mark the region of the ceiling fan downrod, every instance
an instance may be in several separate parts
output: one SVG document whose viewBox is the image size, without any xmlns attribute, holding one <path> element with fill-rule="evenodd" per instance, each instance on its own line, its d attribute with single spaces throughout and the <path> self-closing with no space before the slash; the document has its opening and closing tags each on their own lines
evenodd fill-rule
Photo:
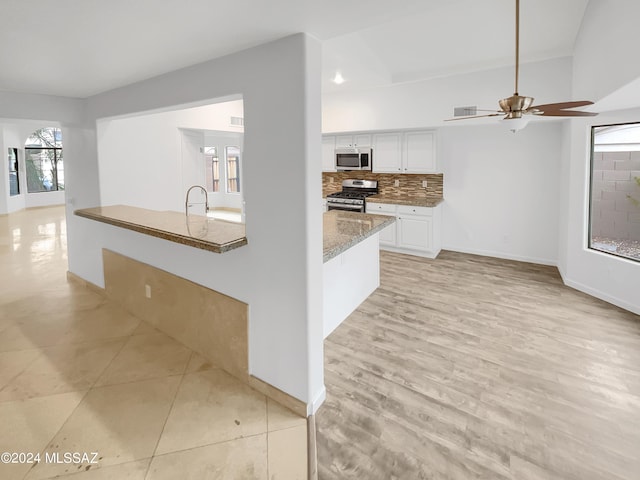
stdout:
<svg viewBox="0 0 640 480">
<path fill-rule="evenodd" d="M 516 38 L 515 61 L 515 91 L 514 95 L 518 97 L 519 66 L 519 27 L 520 5 L 520 0 L 516 0 L 516 17 L 515 32 Z"/>
</svg>

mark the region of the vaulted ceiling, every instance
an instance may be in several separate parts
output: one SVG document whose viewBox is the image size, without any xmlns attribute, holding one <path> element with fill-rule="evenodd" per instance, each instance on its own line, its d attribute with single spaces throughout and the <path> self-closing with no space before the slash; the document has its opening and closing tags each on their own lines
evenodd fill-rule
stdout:
<svg viewBox="0 0 640 480">
<path fill-rule="evenodd" d="M 85 97 L 299 32 L 307 32 L 323 42 L 323 90 L 328 91 L 410 81 L 513 64 L 514 36 L 514 0 L 405 0 L 393 3 L 386 0 L 195 0 L 112 0 L 108 2 L 29 0 L 3 0 L 1 8 L 3 25 L 0 31 L 0 90 L 77 97 Z M 521 53 L 523 62 L 571 55 L 588 0 L 521 0 Z M 347 81 L 338 87 L 329 80 L 340 70 Z"/>
</svg>

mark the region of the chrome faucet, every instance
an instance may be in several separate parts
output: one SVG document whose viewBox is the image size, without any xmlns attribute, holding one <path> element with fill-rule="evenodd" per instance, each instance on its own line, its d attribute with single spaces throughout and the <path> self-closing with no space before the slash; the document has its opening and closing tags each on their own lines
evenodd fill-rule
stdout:
<svg viewBox="0 0 640 480">
<path fill-rule="evenodd" d="M 205 204 L 205 215 L 209 212 L 208 195 L 206 188 L 200 185 L 193 185 L 187 190 L 185 202 L 185 215 L 189 215 L 189 207 L 197 204 L 193 203 L 189 204 L 189 196 L 192 189 L 197 188 L 201 189 L 204 195 L 205 199 L 204 206 Z"/>
</svg>

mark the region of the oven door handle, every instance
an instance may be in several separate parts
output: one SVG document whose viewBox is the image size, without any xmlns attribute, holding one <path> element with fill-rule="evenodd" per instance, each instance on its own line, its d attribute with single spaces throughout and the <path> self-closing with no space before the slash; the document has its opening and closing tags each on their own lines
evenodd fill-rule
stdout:
<svg viewBox="0 0 640 480">
<path fill-rule="evenodd" d="M 358 210 L 362 210 L 362 205 L 347 204 L 339 203 L 334 203 L 328 202 L 326 207 L 335 207 L 345 209 Z"/>
</svg>

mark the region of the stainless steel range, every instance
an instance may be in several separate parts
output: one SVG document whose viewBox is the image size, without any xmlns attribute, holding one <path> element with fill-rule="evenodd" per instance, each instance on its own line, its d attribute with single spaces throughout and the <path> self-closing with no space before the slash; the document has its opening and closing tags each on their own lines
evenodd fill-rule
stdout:
<svg viewBox="0 0 640 480">
<path fill-rule="evenodd" d="M 344 180 L 342 184 L 343 190 L 339 192 L 327 195 L 327 210 L 342 210 L 358 212 L 365 212 L 365 198 L 378 193 L 378 182 L 375 180 L 361 180 L 352 179 L 348 180 Z"/>
</svg>

